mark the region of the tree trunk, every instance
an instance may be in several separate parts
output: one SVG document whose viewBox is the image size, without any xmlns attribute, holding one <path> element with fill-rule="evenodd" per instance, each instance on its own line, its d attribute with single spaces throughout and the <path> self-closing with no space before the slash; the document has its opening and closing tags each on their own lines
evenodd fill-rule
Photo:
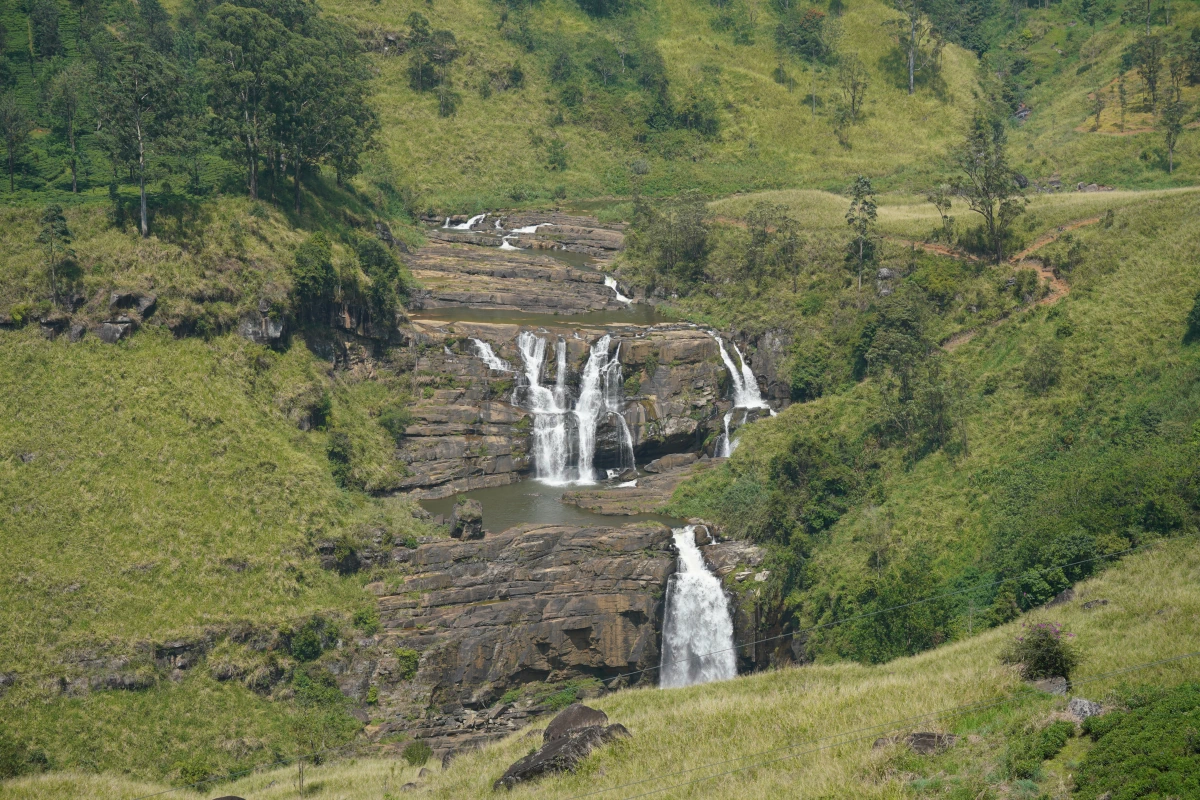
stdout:
<svg viewBox="0 0 1200 800">
<path fill-rule="evenodd" d="M 297 157 L 294 162 L 294 210 L 299 215 L 301 208 L 301 161 Z"/>
<path fill-rule="evenodd" d="M 915 91 L 915 58 L 917 45 L 916 38 L 916 21 L 915 17 L 910 17 L 910 43 L 908 63 L 909 90 L 909 94 L 913 95 Z"/>
<path fill-rule="evenodd" d="M 15 161 L 14 160 L 14 147 L 10 142 L 7 147 L 8 153 L 8 170 L 10 178 L 10 194 L 15 191 L 14 184 Z"/>
<path fill-rule="evenodd" d="M 74 131 L 74 120 L 72 119 L 68 124 L 68 136 L 71 155 L 70 160 L 70 164 L 72 179 L 72 193 L 78 194 L 77 183 L 77 166 L 76 149 Z"/>
<path fill-rule="evenodd" d="M 140 224 L 141 234 L 144 238 L 148 237 L 149 232 L 148 223 L 148 215 L 145 172 L 145 152 L 143 139 L 139 125 L 138 132 L 138 173 L 140 200 Z"/>
</svg>

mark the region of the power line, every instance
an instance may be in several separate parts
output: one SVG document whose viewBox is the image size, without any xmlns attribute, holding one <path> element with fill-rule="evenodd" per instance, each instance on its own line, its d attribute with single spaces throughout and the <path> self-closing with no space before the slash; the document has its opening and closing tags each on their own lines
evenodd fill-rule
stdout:
<svg viewBox="0 0 1200 800">
<path fill-rule="evenodd" d="M 1002 578 L 989 582 L 982 583 L 869 612 L 865 612 L 777 635 L 747 642 L 689 657 L 666 662 L 614 676 L 610 681 L 637 675 L 671 665 L 708 657 L 760 644 L 836 626 L 856 620 L 869 618 L 943 599 L 1002 584 L 1027 575 L 1040 575 L 1109 558 L 1114 558 L 1154 546 L 1161 543 L 1197 536 L 1197 533 L 1187 533 L 1169 537 L 1164 537 L 1125 550 L 1067 563 L 1024 572 L 1017 576 Z"/>
<path fill-rule="evenodd" d="M 907 718 L 816 739 L 811 739 L 729 760 L 713 763 L 666 775 L 649 778 L 575 796 L 568 800 L 575 800 L 674 776 L 792 749 L 804 745 L 837 738 L 842 740 L 807 750 L 756 763 L 626 797 L 622 800 L 634 800 L 666 791 L 685 787 L 752 769 L 864 740 L 880 734 L 904 729 L 910 726 L 902 724 L 917 720 L 961 715 L 1002 705 L 1019 698 L 1035 696 L 1039 692 L 1026 688 L 1000 700 L 966 705 L 914 717 Z M 1072 681 L 1073 687 L 1160 665 L 1177 662 L 1200 655 L 1200 650 L 1122 668 L 1077 681 Z M 843 738 L 869 730 L 871 734 Z"/>
</svg>

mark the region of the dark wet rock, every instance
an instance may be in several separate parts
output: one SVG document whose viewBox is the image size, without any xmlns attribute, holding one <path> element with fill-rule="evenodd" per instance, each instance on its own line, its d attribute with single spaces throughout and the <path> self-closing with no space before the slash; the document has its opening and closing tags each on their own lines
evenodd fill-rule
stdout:
<svg viewBox="0 0 1200 800">
<path fill-rule="evenodd" d="M 579 703 L 575 703 L 569 706 L 557 715 L 546 728 L 543 735 L 544 743 L 565 736 L 578 729 L 589 727 L 603 727 L 608 725 L 608 717 L 604 712 Z"/>
<path fill-rule="evenodd" d="M 1014 173 L 1013 177 L 1014 181 L 1019 188 L 1024 189 L 1029 186 L 1029 180 L 1024 174 L 1017 172 L 1019 173 Z"/>
<path fill-rule="evenodd" d="M 666 455 L 654 460 L 647 464 L 644 468 L 646 472 L 657 473 L 663 472 L 687 466 L 696 461 L 698 457 L 696 453 L 692 452 L 686 452 Z"/>
<path fill-rule="evenodd" d="M 1080 722 L 1090 717 L 1097 716 L 1102 713 L 1102 706 L 1098 703 L 1082 698 L 1075 697 L 1068 702 L 1067 709 L 1067 713 L 1077 721 Z"/>
<path fill-rule="evenodd" d="M 469 540 L 484 538 L 483 519 L 483 509 L 480 501 L 470 499 L 455 505 L 451 520 L 451 537 Z"/>
<path fill-rule="evenodd" d="M 68 336 L 70 342 L 78 342 L 86 335 L 87 329 L 85 325 L 76 323 L 70 326 Z"/>
<path fill-rule="evenodd" d="M 630 737 L 630 733 L 620 723 L 604 727 L 596 725 L 571 730 L 564 735 L 547 741 L 539 750 L 515 762 L 493 785 L 494 789 L 510 789 L 519 784 L 533 780 L 548 774 L 572 771 L 597 748 L 617 739 Z"/>
<path fill-rule="evenodd" d="M 1082 604 L 1082 609 L 1087 610 L 1091 610 L 1108 605 L 1110 600 L 1104 599 L 1095 599 L 1097 600 L 1088 601 Z"/>
</svg>

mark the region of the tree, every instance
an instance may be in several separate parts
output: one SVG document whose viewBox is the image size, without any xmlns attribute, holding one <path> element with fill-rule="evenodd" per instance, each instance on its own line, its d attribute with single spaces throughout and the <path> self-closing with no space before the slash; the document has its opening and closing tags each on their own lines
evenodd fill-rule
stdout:
<svg viewBox="0 0 1200 800">
<path fill-rule="evenodd" d="M 865 99 L 865 95 L 869 85 L 869 75 L 865 65 L 856 53 L 851 52 L 840 56 L 838 64 L 838 79 L 852 124 L 857 121 Z"/>
<path fill-rule="evenodd" d="M 33 50 L 41 59 L 49 59 L 62 54 L 64 50 L 62 44 L 59 25 L 59 13 L 58 4 L 53 0 L 34 0 L 29 10 L 29 22 L 31 30 Z"/>
<path fill-rule="evenodd" d="M 282 78 L 287 90 L 274 96 L 274 139 L 293 171 L 294 210 L 300 212 L 302 174 L 318 163 L 338 158 L 344 161 L 356 147 L 361 151 L 379 124 L 368 99 L 370 70 L 354 35 L 345 25 L 313 18 L 306 27 L 310 36 L 293 35 L 283 53 Z"/>
<path fill-rule="evenodd" d="M 285 88 L 280 54 L 288 37 L 288 32 L 279 21 L 257 9 L 222 4 L 210 12 L 200 42 L 205 55 L 199 62 L 209 86 L 208 101 L 216 118 L 213 132 L 229 145 L 232 152 L 245 167 L 247 191 L 252 199 L 257 199 L 259 192 L 259 164 L 274 122 L 273 108 L 274 93 Z"/>
<path fill-rule="evenodd" d="M 997 265 L 1002 261 L 1005 242 L 1015 219 L 1023 213 L 1026 200 L 1007 161 L 1004 120 L 981 111 L 976 111 L 965 141 L 955 154 L 955 159 L 965 179 L 958 182 L 956 190 L 967 202 L 970 209 L 981 215 L 989 243 L 992 248 Z"/>
<path fill-rule="evenodd" d="M 894 24 L 898 37 L 907 53 L 908 91 L 910 95 L 915 94 L 915 75 L 918 69 L 917 62 L 921 48 L 932 32 L 933 27 L 926 15 L 921 0 L 892 0 L 892 6 L 902 15 Z"/>
<path fill-rule="evenodd" d="M 1099 129 L 1102 112 L 1106 106 L 1106 100 L 1105 95 L 1101 88 L 1097 87 L 1093 92 L 1091 113 L 1094 118 L 1094 122 L 1091 131 L 1095 131 Z"/>
<path fill-rule="evenodd" d="M 1200 292 L 1197 292 L 1193 305 L 1186 319 L 1186 325 L 1184 341 L 1189 343 L 1191 342 L 1200 341 Z"/>
<path fill-rule="evenodd" d="M 857 277 L 858 291 L 861 296 L 863 270 L 865 263 L 871 262 L 874 257 L 874 242 L 876 237 L 877 205 L 871 183 L 869 179 L 859 174 L 851 188 L 852 200 L 845 217 L 852 232 L 850 254 L 857 263 Z"/>
<path fill-rule="evenodd" d="M 0 96 L 0 135 L 3 135 L 6 148 L 8 170 L 10 181 L 10 193 L 14 191 L 15 185 L 14 181 L 16 161 L 25 144 L 33 128 L 33 122 L 23 107 L 17 100 L 15 93 L 9 91 Z"/>
<path fill-rule="evenodd" d="M 67 149 L 72 182 L 72 193 L 78 193 L 77 167 L 78 163 L 77 131 L 86 106 L 87 94 L 91 79 L 86 68 L 76 60 L 53 78 L 49 88 L 50 104 L 55 132 L 62 137 Z"/>
<path fill-rule="evenodd" d="M 99 134 L 113 157 L 133 168 L 138 180 L 140 204 L 140 231 L 143 237 L 149 237 L 149 226 L 146 183 L 150 160 L 166 141 L 179 110 L 180 75 L 174 63 L 149 45 L 143 38 L 135 35 L 115 46 L 114 63 L 99 88 L 98 110 L 100 119 Z"/>
<path fill-rule="evenodd" d="M 1168 173 L 1173 174 L 1173 156 L 1178 140 L 1184 129 L 1183 122 L 1188 107 L 1182 102 L 1177 100 L 1168 104 L 1163 110 L 1160 116 L 1158 126 L 1164 136 L 1164 140 L 1168 153 Z"/>
<path fill-rule="evenodd" d="M 1139 38 L 1132 48 L 1133 65 L 1142 79 L 1145 91 L 1147 108 L 1153 109 L 1158 103 L 1158 86 L 1165 49 L 1164 42 L 1160 36 L 1147 34 Z"/>
<path fill-rule="evenodd" d="M 59 301 L 58 266 L 61 258 L 65 253 L 65 247 L 72 239 L 61 205 L 53 204 L 45 208 L 39 222 L 41 226 L 36 241 L 45 248 L 47 270 L 53 301 L 57 305 Z"/>
<path fill-rule="evenodd" d="M 333 266 L 331 248 L 328 240 L 323 233 L 318 232 L 298 248 L 292 270 L 293 285 L 292 292 L 297 310 L 305 317 L 314 319 L 325 313 L 334 296 L 338 283 L 337 275 Z"/>
<path fill-rule="evenodd" d="M 925 197 L 926 201 L 934 205 L 940 216 L 942 225 L 940 235 L 948 242 L 952 241 L 954 218 L 948 214 L 952 207 L 953 187 L 948 184 L 942 184 L 926 193 Z"/>
</svg>

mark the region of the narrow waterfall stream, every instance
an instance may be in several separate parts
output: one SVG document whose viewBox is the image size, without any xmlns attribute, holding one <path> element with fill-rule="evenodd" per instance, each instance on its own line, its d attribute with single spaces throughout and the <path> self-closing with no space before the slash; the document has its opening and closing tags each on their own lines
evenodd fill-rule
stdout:
<svg viewBox="0 0 1200 800">
<path fill-rule="evenodd" d="M 700 551 L 695 542 L 695 526 L 690 525 L 673 530 L 675 544 L 678 551 L 678 571 L 670 579 L 667 590 L 659 684 L 661 688 L 674 688 L 733 678 L 737 674 L 732 621 L 727 600 L 720 580 L 707 569 Z"/>
<path fill-rule="evenodd" d="M 715 447 L 715 454 L 720 457 L 729 457 L 736 450 L 738 441 L 731 438 L 730 425 L 736 409 L 744 409 L 741 424 L 745 424 L 750 409 L 767 409 L 772 417 L 776 413 L 763 398 L 760 392 L 756 378 L 736 345 L 731 342 L 740 364 L 740 368 L 735 364 L 725 348 L 723 341 L 714 331 L 709 333 L 717 341 L 721 357 L 728 371 L 732 386 L 733 406 L 723 417 L 724 430 Z"/>
</svg>

